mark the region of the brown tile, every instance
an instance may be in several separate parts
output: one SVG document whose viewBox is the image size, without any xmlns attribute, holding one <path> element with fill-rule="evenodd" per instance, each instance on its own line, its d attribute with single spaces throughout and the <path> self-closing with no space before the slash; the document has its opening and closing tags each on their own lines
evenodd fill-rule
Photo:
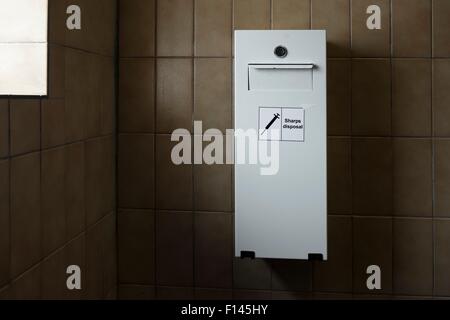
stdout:
<svg viewBox="0 0 450 320">
<path fill-rule="evenodd" d="M 376 135 L 389 136 L 391 133 L 391 68 L 389 60 L 379 59 L 375 60 L 354 60 L 352 63 L 352 133 L 355 135 Z"/>
<path fill-rule="evenodd" d="M 119 206 L 125 208 L 153 208 L 155 203 L 154 198 L 155 183 L 154 162 L 154 136 L 147 134 L 138 134 L 128 135 L 119 134 L 118 182 L 118 186 Z"/>
<path fill-rule="evenodd" d="M 431 219 L 410 219 L 401 218 L 394 219 L 393 258 L 393 280 L 394 278 L 393 289 L 396 294 L 421 295 L 432 295 L 433 287 L 433 228 Z"/>
<path fill-rule="evenodd" d="M 9 200 L 10 196 L 9 189 L 9 160 L 0 161 L 0 287 L 3 287 L 10 279 L 10 223 Z"/>
<path fill-rule="evenodd" d="M 272 290 L 293 291 L 297 292 L 302 290 L 303 292 L 312 290 L 312 262 L 308 261 L 292 260 L 273 260 L 271 264 L 272 264 L 272 269 L 271 286 Z"/>
<path fill-rule="evenodd" d="M 66 239 L 66 234 L 65 197 L 65 192 L 64 188 L 65 180 L 65 148 L 58 148 L 42 152 L 41 157 L 41 205 L 42 245 L 43 255 L 46 256 L 61 246 L 62 246 Z"/>
<path fill-rule="evenodd" d="M 65 124 L 64 120 L 65 116 L 65 104 L 64 99 L 43 99 L 41 109 L 42 144 L 42 148 L 48 148 L 57 146 L 65 143 Z"/>
<path fill-rule="evenodd" d="M 304 292 L 284 291 L 272 291 L 271 299 L 274 300 L 310 300 L 314 297 L 313 296 L 311 292 Z"/>
<path fill-rule="evenodd" d="M 195 288 L 195 293 L 194 291 L 195 299 L 198 300 L 231 300 L 232 298 L 232 290 L 222 289 L 213 289 Z"/>
<path fill-rule="evenodd" d="M 154 132 L 155 120 L 155 64 L 154 59 L 121 59 L 120 64 L 119 91 L 119 128 L 120 132 Z"/>
<path fill-rule="evenodd" d="M 328 212 L 336 214 L 352 214 L 352 187 L 351 164 L 351 138 L 345 138 L 329 137 L 327 151 L 328 162 L 327 166 L 328 170 Z"/>
<path fill-rule="evenodd" d="M 59 250 L 54 253 L 42 262 L 41 272 L 42 294 L 42 299 L 47 300 L 61 300 L 66 298 L 66 294 L 68 291 L 66 284 L 67 278 L 69 276 L 66 272 L 67 265 L 66 264 L 64 252 L 63 250 Z"/>
<path fill-rule="evenodd" d="M 232 284 L 232 248 L 233 244 L 232 233 L 232 220 L 230 214 L 220 213 L 196 213 L 195 220 L 195 283 L 197 287 L 231 288 Z"/>
<path fill-rule="evenodd" d="M 432 300 L 435 298 L 432 296 L 413 296 L 409 295 L 405 296 L 400 295 L 396 295 L 392 297 L 392 300 Z"/>
<path fill-rule="evenodd" d="M 151 286 L 133 285 L 119 285 L 118 290 L 118 299 L 121 300 L 154 300 L 156 297 L 156 292 L 155 287 Z"/>
<path fill-rule="evenodd" d="M 87 112 L 88 96 L 86 93 L 89 81 L 88 76 L 91 72 L 88 54 L 74 49 L 66 49 L 65 66 L 65 84 L 66 88 L 65 93 L 65 126 L 66 142 L 73 142 L 81 140 L 85 138 L 85 120 Z"/>
<path fill-rule="evenodd" d="M 156 217 L 156 280 L 158 285 L 163 286 L 193 286 L 193 280 L 193 214 L 190 212 L 157 212 Z"/>
<path fill-rule="evenodd" d="M 12 282 L 11 287 L 10 298 L 13 300 L 37 300 L 41 298 L 41 265 L 38 266 L 31 269 Z"/>
<path fill-rule="evenodd" d="M 351 64 L 350 60 L 335 60 L 329 59 L 327 67 L 328 76 L 327 81 L 327 115 L 328 135 L 351 135 Z"/>
<path fill-rule="evenodd" d="M 398 136 L 431 136 L 431 61 L 422 59 L 395 59 L 392 63 L 393 70 L 392 99 L 392 134 Z"/>
<path fill-rule="evenodd" d="M 248 29 L 252 30 L 261 29 L 270 29 L 270 14 L 271 16 L 270 0 L 234 0 L 234 29 L 239 30 L 243 30 Z"/>
<path fill-rule="evenodd" d="M 40 100 L 36 99 L 11 99 L 10 104 L 10 131 L 11 155 L 16 155 L 38 150 L 40 147 Z"/>
<path fill-rule="evenodd" d="M 64 249 L 65 259 L 65 267 L 73 265 L 79 266 L 81 270 L 81 290 L 66 290 L 65 298 L 72 300 L 78 300 L 84 298 L 85 296 L 86 289 L 83 276 L 84 273 L 83 270 L 88 271 L 86 267 L 86 235 L 83 233 L 75 239 L 68 243 Z M 66 277 L 67 280 L 67 274 Z"/>
<path fill-rule="evenodd" d="M 394 56 L 399 57 L 429 57 L 431 54 L 431 0 L 392 0 L 392 11 L 393 31 L 392 35 L 393 51 Z"/>
<path fill-rule="evenodd" d="M 232 13 L 232 0 L 218 0 L 214 1 L 204 0 L 195 0 L 195 56 L 219 56 L 226 57 L 231 55 L 231 35 Z"/>
<path fill-rule="evenodd" d="M 192 59 L 157 59 L 157 93 L 156 129 L 158 133 L 170 133 L 174 130 L 180 128 L 185 128 L 190 131 L 192 126 L 193 99 L 192 84 L 193 64 Z"/>
<path fill-rule="evenodd" d="M 55 45 L 50 44 L 48 48 L 49 52 L 48 53 L 49 64 L 48 75 L 48 97 L 53 99 L 54 98 L 64 98 L 65 94 L 65 49 L 63 46 Z"/>
<path fill-rule="evenodd" d="M 268 300 L 272 299 L 272 295 L 271 291 L 255 290 L 233 290 L 233 299 L 236 300 Z"/>
<path fill-rule="evenodd" d="M 350 19 L 349 15 L 350 9 L 350 0 L 312 0 L 312 29 L 325 29 L 327 32 L 327 51 L 329 57 L 348 57 L 350 54 Z"/>
<path fill-rule="evenodd" d="M 351 1 L 352 37 L 352 56 L 359 57 L 390 57 L 390 0 L 359 0 L 357 1 Z M 380 8 L 381 22 L 381 29 L 369 29 L 367 26 L 367 20 L 372 14 L 367 14 L 367 8 L 372 5 L 376 5 Z"/>
<path fill-rule="evenodd" d="M 366 300 L 392 300 L 393 298 L 393 296 L 392 295 L 384 294 L 354 294 L 353 296 L 353 300 L 363 301 Z"/>
<path fill-rule="evenodd" d="M 84 142 L 73 144 L 66 146 L 65 181 L 65 194 L 64 198 L 66 213 L 66 219 L 67 239 L 71 239 L 80 233 L 85 230 L 85 220 L 86 216 L 85 209 L 85 153 Z"/>
<path fill-rule="evenodd" d="M 450 217 L 450 199 L 448 195 L 450 194 L 450 163 L 448 160 L 450 156 L 450 140 L 446 139 L 439 139 L 434 141 L 434 157 L 435 161 L 434 166 L 434 198 L 434 216 L 439 217 Z"/>
<path fill-rule="evenodd" d="M 393 165 L 392 160 L 393 154 L 392 147 L 392 142 L 390 138 L 354 138 L 352 141 L 352 182 L 353 210 L 354 214 L 373 215 L 391 215 L 393 205 L 392 192 L 393 188 L 392 183 Z"/>
<path fill-rule="evenodd" d="M 0 158 L 8 157 L 9 153 L 9 101 L 6 99 L 0 99 Z"/>
<path fill-rule="evenodd" d="M 273 29 L 280 29 L 284 30 L 289 29 L 310 29 L 310 19 L 311 7 L 310 0 L 273 0 L 272 3 L 272 25 Z"/>
<path fill-rule="evenodd" d="M 194 193 L 195 209 L 199 211 L 213 211 L 228 212 L 232 211 L 232 166 L 224 164 L 210 164 L 205 163 L 194 165 Z M 210 136 L 203 136 L 204 139 L 216 139 L 216 137 Z M 203 142 L 204 148 L 214 142 Z M 224 147 L 223 153 L 224 157 L 226 151 Z"/>
<path fill-rule="evenodd" d="M 148 285 L 154 284 L 155 276 L 155 245 L 154 241 L 155 233 L 154 214 L 152 211 L 122 210 L 118 212 L 118 260 L 119 282 L 124 283 Z"/>
<path fill-rule="evenodd" d="M 362 217 L 355 217 L 353 221 L 353 284 L 354 292 L 361 293 L 384 294 L 392 292 L 392 248 L 393 244 L 392 233 L 392 219 L 388 218 Z M 372 265 L 376 265 L 380 267 L 381 273 L 381 290 L 369 290 L 365 284 L 370 274 L 366 274 L 367 268 Z"/>
<path fill-rule="evenodd" d="M 156 135 L 156 153 L 155 157 L 156 167 L 156 208 L 161 209 L 186 210 L 192 210 L 193 206 L 193 176 L 192 171 L 193 169 L 191 164 L 183 164 L 177 165 L 172 162 L 171 157 L 172 148 L 179 143 L 170 141 L 171 137 L 168 135 Z M 191 139 L 191 136 L 183 136 L 182 139 Z"/>
<path fill-rule="evenodd" d="M 108 292 L 104 298 L 106 300 L 113 301 L 118 300 L 118 291 L 117 287 L 112 288 L 109 292 Z"/>
<path fill-rule="evenodd" d="M 271 264 L 269 260 L 259 259 L 249 259 L 233 258 L 233 287 L 239 289 L 263 289 L 270 290 L 271 286 Z"/>
<path fill-rule="evenodd" d="M 87 141 L 85 144 L 85 160 L 86 206 L 86 217 L 87 227 L 98 221 L 102 217 L 113 210 L 114 206 L 114 194 L 115 186 L 114 181 L 115 163 L 115 155 L 113 141 L 110 136 Z"/>
<path fill-rule="evenodd" d="M 92 6 L 92 10 L 88 10 L 93 13 L 89 17 L 89 22 L 92 22 L 92 27 L 89 36 L 83 37 L 88 41 L 92 51 L 106 55 L 113 56 L 115 48 L 117 31 L 116 28 L 117 21 L 116 14 L 116 1 L 112 0 L 100 0 L 98 1 L 88 1 L 90 6 Z M 88 28 L 89 24 L 85 27 Z"/>
<path fill-rule="evenodd" d="M 117 237 L 117 216 L 115 212 L 110 212 L 105 218 L 103 224 L 102 230 L 103 244 L 102 248 L 103 270 L 103 298 L 108 299 L 114 299 L 117 294 L 117 281 L 118 277 L 117 266 L 117 247 L 116 243 Z"/>
<path fill-rule="evenodd" d="M 448 89 L 448 84 L 450 81 L 450 59 L 433 59 L 433 120 L 434 136 L 450 136 L 450 108 L 447 107 L 450 103 L 450 92 Z"/>
<path fill-rule="evenodd" d="M 6 286 L 0 289 L 0 300 L 9 300 L 11 299 L 10 294 L 10 286 Z"/>
<path fill-rule="evenodd" d="M 435 220 L 434 223 L 435 258 L 434 267 L 434 295 L 441 296 L 450 296 L 450 273 L 448 272 L 450 268 L 450 255 L 448 254 L 448 250 L 450 242 L 450 221 L 446 220 Z"/>
<path fill-rule="evenodd" d="M 84 298 L 90 300 L 97 300 L 103 298 L 103 257 L 102 246 L 103 238 L 101 220 L 90 228 L 88 230 L 86 234 L 86 242 L 85 265 L 84 280 L 85 296 Z"/>
<path fill-rule="evenodd" d="M 314 262 L 314 291 L 348 292 L 352 292 L 352 217 L 328 216 L 328 261 Z"/>
<path fill-rule="evenodd" d="M 116 78 L 115 74 L 116 70 L 116 63 L 114 59 L 110 57 L 101 57 L 100 61 L 99 72 L 97 79 L 97 86 L 94 88 L 99 91 L 96 96 L 96 100 L 99 105 L 100 113 L 100 134 L 102 135 L 115 134 L 116 130 L 116 87 Z"/>
<path fill-rule="evenodd" d="M 39 261 L 41 257 L 41 223 L 40 200 L 40 153 L 34 153 L 21 157 L 15 158 L 11 160 L 11 190 L 11 208 L 11 274 L 13 278 L 16 277 Z"/>
<path fill-rule="evenodd" d="M 64 27 L 64 34 L 63 38 L 64 42 L 64 45 L 71 47 L 80 49 L 89 50 L 88 42 L 86 38 L 87 30 L 92 30 L 92 19 L 87 19 L 90 17 L 84 17 L 83 12 L 89 12 L 90 14 L 94 14 L 89 6 L 91 1 L 85 0 L 78 0 L 76 4 L 79 6 L 82 11 L 82 26 L 81 30 L 70 30 Z M 66 9 L 70 3 L 65 0 L 65 5 L 60 5 L 63 7 L 57 9 L 62 10 L 66 13 Z M 69 16 L 65 13 L 65 21 L 67 18 Z M 67 24 L 64 20 L 63 25 Z"/>
<path fill-rule="evenodd" d="M 433 57 L 450 57 L 450 44 L 448 40 L 450 37 L 450 21 L 448 18 L 450 14 L 450 2 L 446 0 L 432 0 L 433 10 Z"/>
<path fill-rule="evenodd" d="M 212 128 L 221 130 L 224 134 L 226 129 L 232 128 L 232 116 L 231 87 L 232 83 L 231 76 L 231 60 L 227 59 L 218 59 L 213 58 L 209 59 L 195 59 L 195 66 L 194 111 L 194 120 L 198 121 L 202 121 L 203 131 Z"/>
<path fill-rule="evenodd" d="M 75 32 L 67 29 L 65 33 L 66 43 L 67 46 L 81 49 L 106 55 L 112 55 L 114 50 L 115 38 L 116 30 L 115 32 L 116 16 L 115 18 L 116 6 L 113 0 L 100 0 L 96 1 L 82 0 L 78 0 L 77 3 L 85 14 L 82 17 L 82 29 Z"/>
<path fill-rule="evenodd" d="M 89 300 L 95 300 L 113 297 L 116 285 L 116 251 L 115 244 L 116 216 L 114 213 L 110 213 L 87 231 L 86 238 L 86 263 L 84 281 L 85 285 L 85 297 Z"/>
<path fill-rule="evenodd" d="M 156 28 L 157 32 L 157 56 L 191 56 L 193 53 L 193 25 L 194 0 L 173 0 L 169 1 L 163 0 L 157 0 L 157 24 Z"/>
<path fill-rule="evenodd" d="M 343 293 L 323 292 L 318 292 L 320 293 L 315 292 L 313 295 L 313 299 L 324 300 L 350 300 L 354 297 L 353 296 L 352 294 Z"/>
<path fill-rule="evenodd" d="M 121 56 L 153 56 L 155 53 L 155 26 L 156 16 L 155 14 L 156 0 L 130 0 L 126 1 L 119 1 L 120 22 L 119 39 L 119 48 Z"/>
<path fill-rule="evenodd" d="M 430 139 L 411 139 L 397 138 L 393 140 L 393 159 L 394 167 L 393 172 L 394 176 L 393 185 L 393 192 L 394 214 L 402 216 L 432 216 L 432 147 Z"/>
<path fill-rule="evenodd" d="M 100 93 L 100 78 L 102 57 L 97 55 L 89 54 L 87 56 L 87 69 L 89 73 L 86 78 L 86 82 L 83 86 L 83 93 L 85 97 L 85 117 L 84 121 L 85 133 L 85 138 L 93 138 L 99 136 L 101 132 Z"/>
<path fill-rule="evenodd" d="M 67 18 L 66 11 L 67 6 L 66 1 L 56 0 L 48 0 L 48 41 L 51 43 L 56 43 L 62 45 L 65 43 L 65 36 L 66 28 L 62 28 L 59 26 L 63 25 L 64 26 Z"/>
<path fill-rule="evenodd" d="M 160 300 L 193 300 L 194 298 L 194 288 L 186 287 L 157 287 L 156 294 L 157 292 L 157 299 Z"/>
</svg>

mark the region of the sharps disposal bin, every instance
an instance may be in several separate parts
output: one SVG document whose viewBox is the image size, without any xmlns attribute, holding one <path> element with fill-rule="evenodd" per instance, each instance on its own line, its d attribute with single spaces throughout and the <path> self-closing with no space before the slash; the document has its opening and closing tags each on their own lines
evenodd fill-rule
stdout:
<svg viewBox="0 0 450 320">
<path fill-rule="evenodd" d="M 235 171 L 235 255 L 268 258 L 295 259 L 327 259 L 327 209 L 326 144 L 327 140 L 326 123 L 326 32 L 321 30 L 262 31 L 238 30 L 235 34 Z"/>
</svg>

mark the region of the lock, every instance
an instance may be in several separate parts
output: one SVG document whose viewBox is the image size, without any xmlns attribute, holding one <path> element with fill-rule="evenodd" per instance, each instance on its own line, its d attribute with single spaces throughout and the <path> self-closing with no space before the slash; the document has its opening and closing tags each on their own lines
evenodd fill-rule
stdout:
<svg viewBox="0 0 450 320">
<path fill-rule="evenodd" d="M 287 56 L 288 52 L 287 48 L 283 46 L 280 45 L 275 48 L 274 53 L 277 57 L 281 58 L 285 58 Z"/>
</svg>

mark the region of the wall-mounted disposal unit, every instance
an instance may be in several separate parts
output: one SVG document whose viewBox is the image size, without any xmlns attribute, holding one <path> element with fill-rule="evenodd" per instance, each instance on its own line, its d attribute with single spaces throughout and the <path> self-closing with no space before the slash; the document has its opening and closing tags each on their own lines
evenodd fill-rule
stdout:
<svg viewBox="0 0 450 320">
<path fill-rule="evenodd" d="M 235 31 L 235 38 L 235 207 L 235 256 L 290 259 L 327 259 L 327 205 L 326 144 L 327 140 L 326 123 L 326 32 L 321 30 L 301 31 Z M 242 161 L 237 159 L 250 159 L 250 143 L 242 149 L 242 142 L 252 130 L 257 132 L 257 145 L 275 160 L 276 147 L 279 148 L 279 167 L 276 173 L 264 173 L 263 169 L 266 165 L 260 162 Z"/>
</svg>

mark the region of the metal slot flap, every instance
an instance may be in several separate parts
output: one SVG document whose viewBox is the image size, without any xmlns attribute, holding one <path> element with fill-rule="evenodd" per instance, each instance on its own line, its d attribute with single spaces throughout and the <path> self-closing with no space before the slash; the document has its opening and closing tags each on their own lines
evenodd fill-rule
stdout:
<svg viewBox="0 0 450 320">
<path fill-rule="evenodd" d="M 249 64 L 248 67 L 248 90 L 253 91 L 313 91 L 313 70 L 316 65 L 309 63 L 305 64 Z"/>
</svg>

